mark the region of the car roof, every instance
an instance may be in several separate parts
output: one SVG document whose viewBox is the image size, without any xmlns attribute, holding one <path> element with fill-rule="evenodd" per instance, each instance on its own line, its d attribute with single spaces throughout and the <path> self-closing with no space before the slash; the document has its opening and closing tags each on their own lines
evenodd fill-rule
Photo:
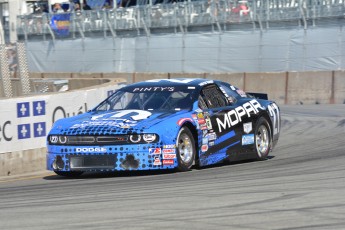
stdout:
<svg viewBox="0 0 345 230">
<path fill-rule="evenodd" d="M 171 79 L 154 79 L 140 82 L 131 84 L 126 87 L 156 87 L 154 86 L 161 87 L 161 86 L 168 87 L 187 86 L 194 86 L 197 88 L 204 85 L 215 82 L 213 80 L 197 78 L 175 78 Z"/>
</svg>

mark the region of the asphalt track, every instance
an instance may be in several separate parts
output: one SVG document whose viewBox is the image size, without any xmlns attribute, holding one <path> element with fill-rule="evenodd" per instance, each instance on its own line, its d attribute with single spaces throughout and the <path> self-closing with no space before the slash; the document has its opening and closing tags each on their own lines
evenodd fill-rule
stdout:
<svg viewBox="0 0 345 230">
<path fill-rule="evenodd" d="M 309 106 L 282 106 L 282 132 L 279 144 L 268 160 L 225 164 L 183 173 L 155 173 L 108 175 L 88 175 L 79 179 L 65 179 L 46 172 L 40 175 L 15 178 L 0 178 L 0 230 L 13 229 L 158 229 L 345 229 L 345 105 L 311 105 Z"/>
</svg>

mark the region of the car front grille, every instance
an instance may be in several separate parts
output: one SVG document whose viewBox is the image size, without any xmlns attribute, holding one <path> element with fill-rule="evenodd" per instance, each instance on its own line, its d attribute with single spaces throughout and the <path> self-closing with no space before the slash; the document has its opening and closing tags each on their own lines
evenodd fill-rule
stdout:
<svg viewBox="0 0 345 230">
<path fill-rule="evenodd" d="M 79 169 L 89 169 L 96 170 L 109 169 L 113 169 L 117 160 L 117 156 L 115 155 L 87 155 L 83 156 L 77 155 L 79 156 L 71 156 L 69 157 L 70 165 L 70 169 L 78 170 Z"/>
</svg>

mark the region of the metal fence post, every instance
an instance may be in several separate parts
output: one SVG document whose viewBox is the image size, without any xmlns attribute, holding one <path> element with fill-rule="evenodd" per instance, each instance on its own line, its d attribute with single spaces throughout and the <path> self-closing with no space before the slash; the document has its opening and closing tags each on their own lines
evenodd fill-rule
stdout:
<svg viewBox="0 0 345 230">
<path fill-rule="evenodd" d="M 31 91 L 30 86 L 30 82 L 29 77 L 27 60 L 26 55 L 25 47 L 24 43 L 17 43 L 17 47 L 18 63 L 18 68 L 20 79 L 21 84 L 22 88 L 22 94 L 25 95 L 29 94 Z"/>
<path fill-rule="evenodd" d="M 0 44 L 0 70 L 2 87 L 4 92 L 4 96 L 8 98 L 11 98 L 13 95 L 12 91 L 12 87 L 10 77 L 10 73 L 8 60 L 7 56 L 6 45 L 4 44 Z"/>
</svg>

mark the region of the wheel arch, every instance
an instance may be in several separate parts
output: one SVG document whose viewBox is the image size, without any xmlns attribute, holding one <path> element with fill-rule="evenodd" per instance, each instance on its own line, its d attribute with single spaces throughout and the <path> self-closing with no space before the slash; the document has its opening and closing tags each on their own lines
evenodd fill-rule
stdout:
<svg viewBox="0 0 345 230">
<path fill-rule="evenodd" d="M 269 124 L 270 126 L 270 132 L 272 140 L 273 140 L 273 126 L 272 121 L 267 111 L 265 112 L 263 111 L 258 117 L 256 122 L 258 122 L 261 117 L 265 118 Z"/>
<path fill-rule="evenodd" d="M 192 134 L 194 139 L 196 152 L 195 157 L 195 164 L 198 164 L 199 160 L 199 149 L 198 142 L 199 144 L 198 139 L 199 139 L 198 136 L 197 128 L 190 122 L 186 122 L 180 127 L 183 128 L 181 127 L 186 127 L 190 130 Z"/>
</svg>

